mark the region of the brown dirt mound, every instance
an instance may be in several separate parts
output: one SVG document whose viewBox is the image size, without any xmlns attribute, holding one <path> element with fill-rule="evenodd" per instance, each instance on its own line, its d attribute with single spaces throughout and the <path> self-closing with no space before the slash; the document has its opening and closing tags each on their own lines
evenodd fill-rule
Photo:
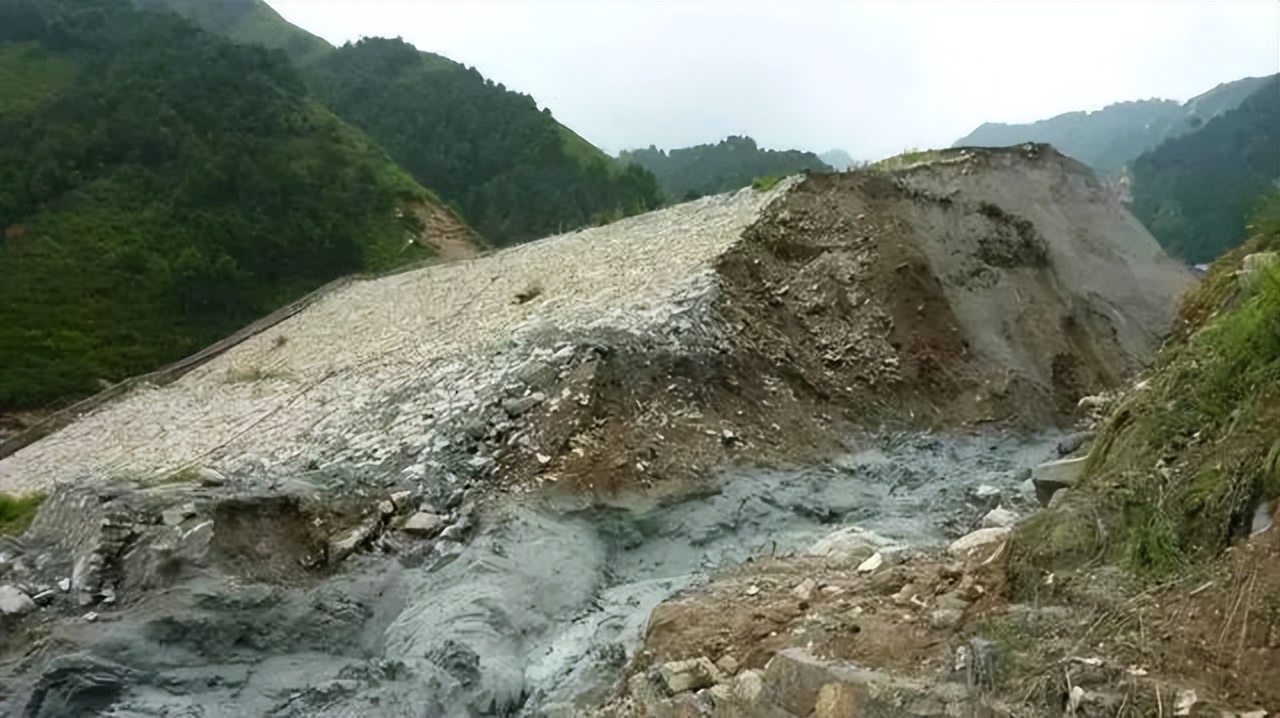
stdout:
<svg viewBox="0 0 1280 718">
<path fill-rule="evenodd" d="M 602 349 L 590 367 L 547 393 L 579 398 L 535 415 L 532 444 L 540 449 L 505 457 L 506 474 L 516 483 L 556 481 L 566 488 L 607 493 L 626 487 L 679 491 L 708 468 L 728 460 L 804 460 L 833 451 L 859 430 L 892 427 L 951 430 L 987 424 L 1026 428 L 1069 423 L 1079 398 L 1111 388 L 1143 363 L 1169 325 L 1177 293 L 1192 283 L 1086 170 L 1045 147 L 1026 157 L 1016 148 L 892 174 L 864 172 L 811 176 L 774 202 L 716 264 L 720 292 L 707 316 L 718 337 L 669 350 L 659 342 L 619 340 Z M 1131 287 L 1139 277 L 1157 276 L 1157 288 L 1137 295 Z M 1090 282 L 1077 287 L 1065 281 L 1091 271 Z M 991 186 L 1006 186 L 1005 204 Z"/>
</svg>

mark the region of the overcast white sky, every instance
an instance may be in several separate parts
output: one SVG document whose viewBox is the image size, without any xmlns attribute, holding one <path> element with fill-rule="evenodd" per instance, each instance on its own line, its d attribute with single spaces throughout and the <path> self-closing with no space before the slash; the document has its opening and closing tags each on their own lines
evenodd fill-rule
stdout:
<svg viewBox="0 0 1280 718">
<path fill-rule="evenodd" d="M 1161 1 L 801 2 L 578 1 L 267 0 L 286 19 L 336 44 L 366 36 L 400 36 L 418 47 L 475 67 L 487 77 L 532 96 L 564 123 L 609 152 L 654 144 L 665 149 L 716 141 L 730 134 L 748 134 L 767 147 L 821 151 L 839 146 L 860 159 L 875 159 L 911 147 L 948 146 L 984 121 L 1026 122 L 1068 111 L 1098 109 L 1110 102 L 1157 97 L 1185 100 L 1222 82 L 1280 71 L 1280 4 L 1273 0 L 1190 2 Z"/>
</svg>

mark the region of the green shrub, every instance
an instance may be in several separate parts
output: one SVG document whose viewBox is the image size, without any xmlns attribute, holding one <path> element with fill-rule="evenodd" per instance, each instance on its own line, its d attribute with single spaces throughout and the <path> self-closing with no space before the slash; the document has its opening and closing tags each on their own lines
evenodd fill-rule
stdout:
<svg viewBox="0 0 1280 718">
<path fill-rule="evenodd" d="M 784 177 L 782 176 L 770 176 L 768 177 L 758 177 L 754 179 L 751 185 L 753 189 L 760 191 L 767 191 L 772 189 L 778 185 Z"/>
</svg>

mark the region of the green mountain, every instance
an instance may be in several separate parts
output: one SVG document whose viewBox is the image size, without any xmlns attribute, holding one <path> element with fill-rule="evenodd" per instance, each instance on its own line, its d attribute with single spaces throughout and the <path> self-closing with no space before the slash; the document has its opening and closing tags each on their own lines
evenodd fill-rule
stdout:
<svg viewBox="0 0 1280 718">
<path fill-rule="evenodd" d="M 654 177 L 640 168 L 617 163 L 555 121 L 548 110 L 539 110 L 532 97 L 507 90 L 477 72 L 438 55 L 421 52 L 400 39 L 369 38 L 337 49 L 304 68 L 309 85 L 334 112 L 378 141 L 401 166 L 457 209 L 483 236 L 498 244 L 509 244 L 653 209 L 664 202 Z"/>
<path fill-rule="evenodd" d="M 1143 153 L 1154 148 L 1162 142 L 1194 130 L 1213 118 L 1237 106 L 1266 83 L 1269 78 L 1249 78 L 1222 84 L 1182 104 L 1169 100 L 1148 100 L 1116 103 L 1094 112 L 1072 112 L 1029 124 L 985 123 L 952 146 L 1006 146 L 1030 142 L 1045 142 L 1074 158 L 1105 172 L 1115 172 L 1126 166 Z"/>
<path fill-rule="evenodd" d="M 646 172 L 617 162 L 557 121 L 531 98 L 486 79 L 476 71 L 438 55 L 419 51 L 400 39 L 369 38 L 337 49 L 283 19 L 262 0 L 134 0 L 149 8 L 173 10 L 208 30 L 243 43 L 259 44 L 288 53 L 313 91 L 336 115 L 367 133 L 419 182 L 437 193 L 486 238 L 498 245 L 515 243 L 656 208 L 665 201 L 655 179 Z"/>
<path fill-rule="evenodd" d="M 100 380 L 115 381 L 182 357 L 335 277 L 430 256 L 410 240 L 424 225 L 418 217 L 444 213 L 433 196 L 392 163 L 384 152 L 313 99 L 296 71 L 281 54 L 210 35 L 174 15 L 145 12 L 115 0 L 0 0 L 0 309 L 0 410 L 44 406 L 96 391 Z"/>
<path fill-rule="evenodd" d="M 750 185 L 755 178 L 794 174 L 806 171 L 832 171 L 830 167 L 812 153 L 793 150 L 781 151 L 760 149 L 752 138 L 732 136 L 714 145 L 710 144 L 666 151 L 651 146 L 647 149 L 620 152 L 619 160 L 639 166 L 653 173 L 669 196 L 684 200 L 734 190 Z"/>
<path fill-rule="evenodd" d="M 1235 108 L 1215 117 L 1195 131 L 1170 139 L 1132 162 L 1132 210 L 1167 250 L 1192 262 L 1209 262 L 1245 240 L 1245 221 L 1262 195 L 1275 188 L 1280 179 L 1280 76 L 1272 76 Z"/>
</svg>

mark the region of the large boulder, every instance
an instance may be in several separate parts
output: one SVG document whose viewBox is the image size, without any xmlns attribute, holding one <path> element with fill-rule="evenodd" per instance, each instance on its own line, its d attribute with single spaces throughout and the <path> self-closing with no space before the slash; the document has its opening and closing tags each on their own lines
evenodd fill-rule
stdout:
<svg viewBox="0 0 1280 718">
<path fill-rule="evenodd" d="M 1 585 L 0 590 L 0 618 L 8 618 L 21 616 L 36 610 L 36 604 L 26 593 L 11 585 Z"/>
<path fill-rule="evenodd" d="M 1086 457 L 1061 459 L 1040 464 L 1033 469 L 1032 479 L 1037 499 L 1043 506 L 1047 506 L 1055 493 L 1062 489 L 1073 487 L 1084 468 Z"/>
</svg>

